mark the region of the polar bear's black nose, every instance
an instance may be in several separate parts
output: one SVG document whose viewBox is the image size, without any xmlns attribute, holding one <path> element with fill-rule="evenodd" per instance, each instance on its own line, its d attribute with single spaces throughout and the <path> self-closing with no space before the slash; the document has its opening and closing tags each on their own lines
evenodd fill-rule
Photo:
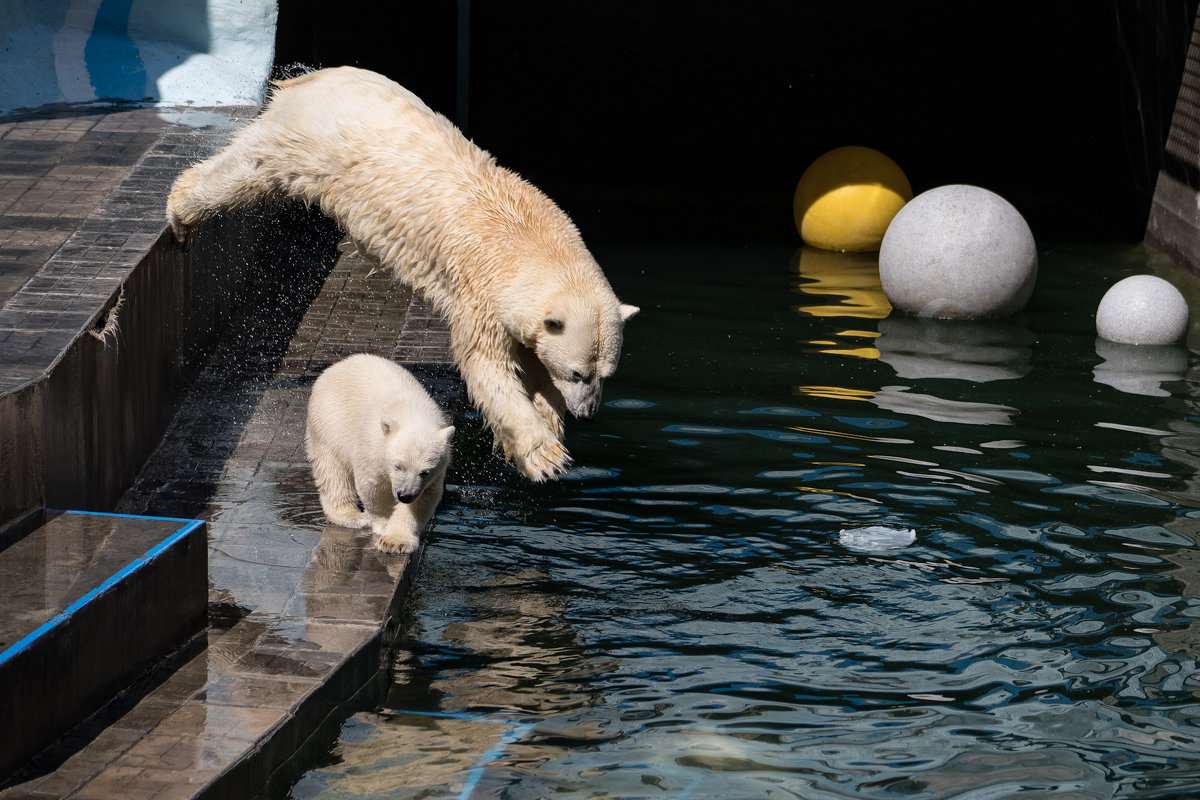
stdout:
<svg viewBox="0 0 1200 800">
<path fill-rule="evenodd" d="M 417 495 L 411 493 L 403 494 L 398 492 L 396 496 L 397 500 L 402 503 L 408 504 L 414 501 Z"/>
</svg>

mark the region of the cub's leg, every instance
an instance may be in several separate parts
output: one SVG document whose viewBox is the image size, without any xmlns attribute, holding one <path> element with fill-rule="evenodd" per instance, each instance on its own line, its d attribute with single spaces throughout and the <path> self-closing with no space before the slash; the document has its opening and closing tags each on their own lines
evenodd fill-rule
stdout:
<svg viewBox="0 0 1200 800">
<path fill-rule="evenodd" d="M 393 553 L 409 553 L 416 550 L 421 532 L 425 529 L 433 515 L 443 495 L 446 466 L 442 465 L 436 471 L 427 486 L 411 504 L 397 502 L 376 545 L 380 550 Z"/>
<path fill-rule="evenodd" d="M 380 550 L 390 553 L 410 553 L 415 551 L 418 545 L 419 525 L 411 504 L 396 503 L 390 517 L 386 520 L 376 544 Z"/>
<path fill-rule="evenodd" d="M 355 484 L 357 494 L 362 502 L 367 523 L 366 527 L 370 527 L 374 533 L 382 535 L 397 503 L 392 493 L 391 486 L 386 477 L 381 475 L 364 478 L 356 475 Z"/>
<path fill-rule="evenodd" d="M 353 472 L 350 465 L 342 461 L 320 444 L 310 438 L 308 446 L 314 481 L 317 487 L 323 512 L 330 523 L 350 528 L 362 528 L 369 527 L 371 521 L 359 510 L 354 484 Z"/>
</svg>

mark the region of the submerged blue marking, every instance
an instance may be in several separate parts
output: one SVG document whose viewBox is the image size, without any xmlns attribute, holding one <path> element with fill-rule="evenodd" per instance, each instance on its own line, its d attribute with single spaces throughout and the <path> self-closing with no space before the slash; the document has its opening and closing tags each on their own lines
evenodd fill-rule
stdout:
<svg viewBox="0 0 1200 800">
<path fill-rule="evenodd" d="M 513 728 L 498 740 L 496 744 L 483 753 L 468 774 L 468 778 L 456 800 L 468 800 L 483 776 L 487 764 L 502 754 L 503 750 L 511 744 L 520 740 L 533 728 L 533 724 L 523 724 Z"/>
<path fill-rule="evenodd" d="M 531 723 L 518 723 L 501 719 L 490 718 L 486 716 L 457 712 L 413 711 L 396 709 L 397 713 L 437 718 L 458 719 L 504 725 L 511 727 L 496 743 L 482 754 L 472 767 L 462 790 L 455 800 L 468 800 L 482 778 L 487 764 L 499 756 L 507 746 L 521 739 L 535 726 Z"/>
</svg>

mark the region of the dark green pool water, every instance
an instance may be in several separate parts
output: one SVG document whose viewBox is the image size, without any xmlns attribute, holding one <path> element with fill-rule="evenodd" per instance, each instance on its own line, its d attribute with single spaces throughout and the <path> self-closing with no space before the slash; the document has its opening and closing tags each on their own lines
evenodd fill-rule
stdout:
<svg viewBox="0 0 1200 800">
<path fill-rule="evenodd" d="M 568 425 L 568 442 L 578 465 L 565 481 L 536 487 L 495 466 L 477 420 L 466 419 L 446 500 L 426 549 L 386 707 L 348 719 L 332 755 L 293 786 L 291 797 L 1037 798 L 1182 797 L 1200 793 L 1200 713 L 1196 621 L 1200 614 L 1200 390 L 1188 348 L 1120 348 L 1095 341 L 1093 314 L 1106 288 L 1129 273 L 1154 272 L 1187 287 L 1190 280 L 1136 246 L 1089 244 L 1045 248 L 1036 294 L 1023 316 L 1002 322 L 958 323 L 889 317 L 872 258 L 770 249 L 628 249 L 599 253 L 622 298 L 644 309 L 628 327 L 623 361 L 595 421 Z M 916 534 L 902 547 L 867 531 L 864 545 L 846 538 L 867 525 Z"/>
</svg>

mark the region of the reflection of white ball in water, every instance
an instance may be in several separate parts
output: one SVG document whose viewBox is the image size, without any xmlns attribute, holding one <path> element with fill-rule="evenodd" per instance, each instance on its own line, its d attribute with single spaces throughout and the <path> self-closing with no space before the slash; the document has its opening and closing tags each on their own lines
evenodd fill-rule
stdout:
<svg viewBox="0 0 1200 800">
<path fill-rule="evenodd" d="M 983 382 L 1024 377 L 1031 369 L 1031 347 L 1036 337 L 1020 321 L 1006 320 L 1002 322 L 946 320 L 893 316 L 878 322 L 879 335 L 875 342 L 880 360 L 890 365 L 899 377 L 912 379 L 945 378 Z"/>
<path fill-rule="evenodd" d="M 1180 345 L 1136 345 L 1114 342 L 1098 337 L 1095 342 L 1096 354 L 1104 360 L 1093 368 L 1094 380 L 1129 394 L 1148 396 L 1170 396 L 1171 392 L 1162 387 L 1164 383 L 1184 380 L 1188 365 L 1188 353 L 1186 348 Z"/>
<path fill-rule="evenodd" d="M 1099 304 L 1096 314 L 1097 332 L 1102 338 L 1112 342 L 1140 345 L 1174 343 L 1183 338 L 1187 331 L 1188 315 L 1187 303 L 1178 289 L 1163 279 L 1149 275 L 1138 275 L 1126 278 L 1113 285 L 1106 293 Z"/>
<path fill-rule="evenodd" d="M 885 293 L 894 307 L 920 316 L 971 319 L 1007 316 L 1021 311 L 1031 295 L 1036 281 L 1037 257 L 1034 237 L 1019 211 L 997 194 L 973 185 L 947 185 L 924 192 L 905 205 L 893 219 L 883 239 L 879 256 L 880 278 Z"/>
</svg>

